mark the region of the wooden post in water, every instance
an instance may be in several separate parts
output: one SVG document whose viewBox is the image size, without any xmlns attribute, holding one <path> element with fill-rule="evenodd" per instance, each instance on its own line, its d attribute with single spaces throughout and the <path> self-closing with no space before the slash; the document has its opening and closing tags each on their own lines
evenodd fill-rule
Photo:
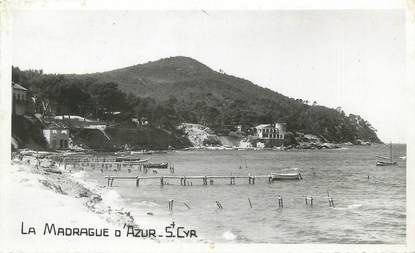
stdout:
<svg viewBox="0 0 415 253">
<path fill-rule="evenodd" d="M 136 183 L 136 187 L 139 187 L 139 180 L 140 180 L 137 176 Z"/>
<path fill-rule="evenodd" d="M 310 207 L 313 207 L 313 197 L 310 196 L 306 196 L 305 201 L 305 203 L 307 206 L 310 205 Z"/>
<path fill-rule="evenodd" d="M 160 183 L 162 187 L 164 184 L 164 179 L 162 175 L 160 178 Z"/>
<path fill-rule="evenodd" d="M 251 208 L 252 208 L 252 204 L 250 198 L 248 198 L 249 203 L 250 207 Z"/>
<path fill-rule="evenodd" d="M 184 205 L 189 209 L 191 209 L 189 205 L 188 204 L 184 202 Z"/>
<path fill-rule="evenodd" d="M 173 211 L 173 206 L 174 200 L 170 200 L 169 199 L 168 204 L 169 211 Z"/>
<path fill-rule="evenodd" d="M 329 201 L 329 206 L 334 208 L 335 206 L 334 207 L 334 202 L 332 198 L 330 196 Z"/>
<path fill-rule="evenodd" d="M 283 208 L 283 199 L 281 195 L 278 195 L 278 202 L 279 208 Z"/>
</svg>

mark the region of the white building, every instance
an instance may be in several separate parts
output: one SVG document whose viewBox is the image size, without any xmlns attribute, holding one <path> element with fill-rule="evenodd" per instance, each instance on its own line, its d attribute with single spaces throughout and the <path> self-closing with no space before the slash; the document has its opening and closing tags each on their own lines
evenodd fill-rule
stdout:
<svg viewBox="0 0 415 253">
<path fill-rule="evenodd" d="M 262 124 L 255 127 L 255 136 L 256 136 L 261 139 L 269 139 L 284 140 L 286 129 L 286 123 L 275 123 L 271 124 Z"/>
<path fill-rule="evenodd" d="M 43 134 L 45 138 L 48 143 L 49 148 L 54 149 L 67 149 L 69 145 L 69 129 L 59 128 L 46 128 L 48 129 L 43 129 Z"/>
<path fill-rule="evenodd" d="M 31 98 L 28 94 L 28 90 L 24 87 L 16 83 L 12 82 L 12 96 L 13 94 L 12 101 L 12 114 L 15 115 L 24 115 L 29 113 L 33 113 L 33 106 L 30 106 Z"/>
</svg>

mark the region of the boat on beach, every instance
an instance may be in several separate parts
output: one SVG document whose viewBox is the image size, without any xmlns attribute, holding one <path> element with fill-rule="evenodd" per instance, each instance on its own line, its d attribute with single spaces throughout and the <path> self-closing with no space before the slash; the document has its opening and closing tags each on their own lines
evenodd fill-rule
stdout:
<svg viewBox="0 0 415 253">
<path fill-rule="evenodd" d="M 168 164 L 167 162 L 163 162 L 161 163 L 150 163 L 144 164 L 144 168 L 162 169 L 166 169 L 168 168 Z"/>
<path fill-rule="evenodd" d="M 149 151 L 144 150 L 140 151 L 130 151 L 131 155 L 135 155 L 139 154 L 143 155 L 144 153 L 144 155 L 161 154 L 167 154 L 168 152 L 164 150 L 151 150 Z"/>
<path fill-rule="evenodd" d="M 271 172 L 272 179 L 273 181 L 280 180 L 301 180 L 303 179 L 301 174 L 298 169 L 299 168 L 286 168 L 288 169 L 284 169 L 279 172 Z"/>
<path fill-rule="evenodd" d="M 138 157 L 128 156 L 119 156 L 121 157 L 116 157 L 115 161 L 118 162 L 134 161 L 136 162 L 139 161 L 144 160 Z"/>
</svg>

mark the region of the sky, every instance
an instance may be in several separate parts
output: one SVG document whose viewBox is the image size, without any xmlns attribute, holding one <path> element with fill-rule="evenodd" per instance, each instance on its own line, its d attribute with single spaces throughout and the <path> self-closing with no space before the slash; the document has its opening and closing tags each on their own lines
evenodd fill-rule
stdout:
<svg viewBox="0 0 415 253">
<path fill-rule="evenodd" d="M 371 123 L 378 131 L 378 135 L 383 141 L 406 142 L 406 132 L 409 121 L 405 116 L 408 88 L 405 84 L 405 12 L 401 10 L 310 10 L 220 11 L 187 10 L 183 11 L 17 11 L 13 13 L 12 30 L 12 64 L 22 69 L 42 69 L 47 73 L 81 73 L 100 72 L 147 62 L 178 55 L 191 57 L 216 70 L 223 69 L 225 73 L 244 78 L 290 97 L 299 98 L 334 108 L 339 106 L 346 112 L 360 115 Z"/>
</svg>

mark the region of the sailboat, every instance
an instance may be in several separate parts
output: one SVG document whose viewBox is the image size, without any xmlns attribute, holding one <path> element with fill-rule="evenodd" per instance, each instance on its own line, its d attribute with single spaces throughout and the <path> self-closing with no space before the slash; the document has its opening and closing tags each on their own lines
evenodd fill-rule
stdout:
<svg viewBox="0 0 415 253">
<path fill-rule="evenodd" d="M 390 166 L 395 165 L 398 163 L 395 161 L 393 161 L 392 152 L 392 143 L 390 143 L 390 155 L 388 159 L 388 157 L 376 156 L 377 157 L 385 160 L 381 161 L 377 161 L 376 163 L 376 166 Z"/>
</svg>

